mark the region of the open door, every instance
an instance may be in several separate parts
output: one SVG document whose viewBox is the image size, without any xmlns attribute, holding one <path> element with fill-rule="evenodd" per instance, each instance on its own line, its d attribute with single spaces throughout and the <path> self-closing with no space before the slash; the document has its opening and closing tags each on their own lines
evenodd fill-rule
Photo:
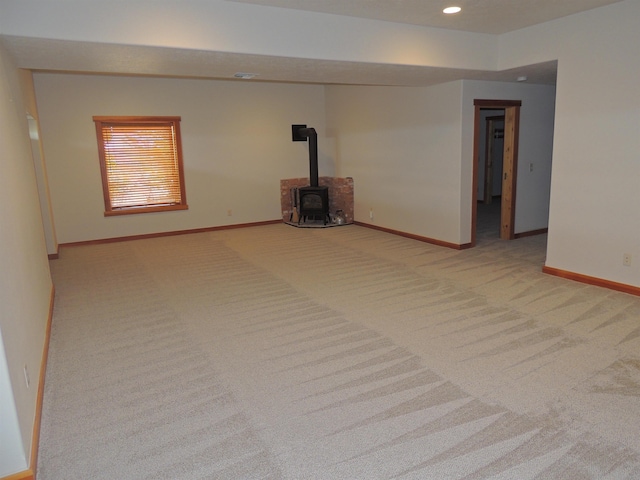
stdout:
<svg viewBox="0 0 640 480">
<path fill-rule="evenodd" d="M 473 101 L 475 106 L 474 127 L 473 178 L 472 205 L 471 246 L 476 246 L 477 204 L 478 167 L 480 138 L 481 109 L 505 109 L 504 137 L 503 168 L 501 211 L 500 238 L 509 240 L 515 238 L 515 210 L 519 124 L 521 101 L 501 100 L 477 100 Z"/>
</svg>

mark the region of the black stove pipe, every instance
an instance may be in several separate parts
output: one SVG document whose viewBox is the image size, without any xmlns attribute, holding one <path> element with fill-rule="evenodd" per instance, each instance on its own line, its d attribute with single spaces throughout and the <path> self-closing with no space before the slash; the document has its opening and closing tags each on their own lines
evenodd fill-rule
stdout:
<svg viewBox="0 0 640 480">
<path fill-rule="evenodd" d="M 315 128 L 301 128 L 296 131 L 301 136 L 309 138 L 309 152 L 310 174 L 310 186 L 315 187 L 319 187 L 318 164 L 317 135 Z"/>
</svg>

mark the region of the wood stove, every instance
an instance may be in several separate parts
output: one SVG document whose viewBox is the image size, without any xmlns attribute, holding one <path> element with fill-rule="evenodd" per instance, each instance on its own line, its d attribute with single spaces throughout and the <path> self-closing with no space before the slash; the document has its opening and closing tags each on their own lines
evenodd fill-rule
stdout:
<svg viewBox="0 0 640 480">
<path fill-rule="evenodd" d="M 326 225 L 329 219 L 329 200 L 328 187 L 324 186 L 308 186 L 299 188 L 298 192 L 299 196 L 299 223 L 309 220 L 320 220 Z"/>
<path fill-rule="evenodd" d="M 298 189 L 299 201 L 299 223 L 309 220 L 317 220 L 321 221 L 326 225 L 330 219 L 329 214 L 329 198 L 328 187 L 318 185 L 318 164 L 317 141 L 317 133 L 314 128 L 307 128 L 306 125 L 292 125 L 292 131 L 293 141 L 305 141 L 308 137 L 309 143 L 310 185 Z"/>
</svg>

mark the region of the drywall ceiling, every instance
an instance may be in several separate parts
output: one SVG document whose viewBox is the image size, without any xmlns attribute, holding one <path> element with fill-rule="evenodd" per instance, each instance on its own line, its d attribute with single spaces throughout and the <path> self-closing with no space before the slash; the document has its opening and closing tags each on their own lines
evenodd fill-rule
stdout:
<svg viewBox="0 0 640 480">
<path fill-rule="evenodd" d="M 0 39 L 20 67 L 36 71 L 222 79 L 233 79 L 233 72 L 257 72 L 260 76 L 251 81 L 261 81 L 330 84 L 424 86 L 464 79 L 514 82 L 519 77 L 527 77 L 529 83 L 555 84 L 557 63 L 552 61 L 505 71 L 492 71 L 381 63 L 300 58 L 140 45 L 129 45 L 43 38 L 4 34 Z M 445 17 L 440 10 L 451 2 L 443 0 L 227 0 L 238 4 L 258 4 L 263 8 L 282 8 L 313 11 L 325 14 L 333 14 L 475 32 L 504 32 L 616 2 L 621 0 L 455 0 L 463 8 L 463 12 L 452 17 Z"/>
<path fill-rule="evenodd" d="M 433 27 L 480 33 L 501 34 L 595 8 L 619 2 L 620 0 L 229 0 L 229 1 L 303 10 Z M 461 7 L 463 12 L 446 16 L 442 15 L 443 8 L 454 5 Z"/>
</svg>

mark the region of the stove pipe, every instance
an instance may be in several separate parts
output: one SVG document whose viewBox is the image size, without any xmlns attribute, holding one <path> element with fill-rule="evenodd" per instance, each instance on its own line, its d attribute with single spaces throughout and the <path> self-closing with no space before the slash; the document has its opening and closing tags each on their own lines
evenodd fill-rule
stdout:
<svg viewBox="0 0 640 480">
<path fill-rule="evenodd" d="M 318 187 L 318 161 L 317 138 L 317 134 L 315 128 L 301 128 L 296 131 L 300 136 L 309 138 L 309 152 L 310 174 L 310 186 L 314 187 Z"/>
</svg>

